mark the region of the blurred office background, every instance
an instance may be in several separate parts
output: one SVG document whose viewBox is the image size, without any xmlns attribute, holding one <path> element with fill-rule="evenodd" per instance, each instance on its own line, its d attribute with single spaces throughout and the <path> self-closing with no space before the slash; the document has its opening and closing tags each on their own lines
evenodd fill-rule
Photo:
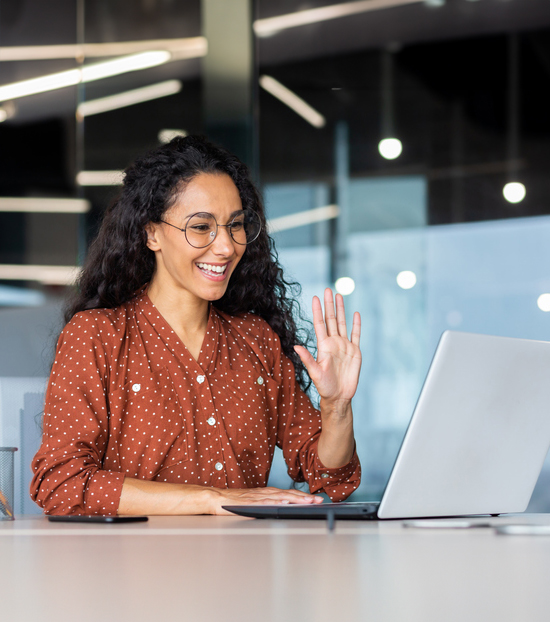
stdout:
<svg viewBox="0 0 550 622">
<path fill-rule="evenodd" d="M 439 337 L 447 329 L 550 340 L 550 3 L 546 0 L 254 0 L 0 0 L 0 445 L 17 445 L 18 512 L 36 512 L 27 497 L 28 465 L 38 441 L 42 396 L 61 322 L 61 308 L 101 216 L 117 192 L 122 170 L 138 155 L 180 133 L 203 133 L 237 153 L 250 167 L 263 192 L 272 231 L 288 278 L 302 284 L 302 308 L 308 316 L 311 297 L 330 285 L 345 294 L 348 314 L 359 309 L 363 319 L 363 372 L 355 403 L 357 448 L 363 465 L 363 482 L 354 499 L 380 498 Z M 550 464 L 543 471 L 530 506 L 534 510 L 550 510 Z M 273 485 L 288 486 L 284 465 L 278 455 L 272 474 Z"/>
</svg>

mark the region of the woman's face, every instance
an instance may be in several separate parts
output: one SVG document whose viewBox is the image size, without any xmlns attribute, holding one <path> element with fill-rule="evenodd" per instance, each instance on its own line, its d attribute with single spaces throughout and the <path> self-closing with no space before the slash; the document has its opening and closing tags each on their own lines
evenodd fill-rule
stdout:
<svg viewBox="0 0 550 622">
<path fill-rule="evenodd" d="M 152 281 L 156 287 L 166 287 L 185 292 L 198 299 L 210 301 L 217 300 L 223 296 L 227 288 L 230 277 L 244 253 L 246 246 L 237 244 L 230 235 L 226 227 L 218 227 L 218 232 L 213 242 L 205 248 L 195 248 L 188 243 L 185 233 L 166 223 L 149 223 L 147 228 L 148 238 L 148 247 L 156 253 L 156 269 Z M 163 220 L 179 228 L 185 228 L 190 215 L 200 212 L 212 213 L 219 225 L 226 225 L 243 209 L 239 193 L 232 179 L 227 174 L 211 174 L 201 173 L 192 180 L 178 196 L 174 204 L 163 216 Z"/>
</svg>

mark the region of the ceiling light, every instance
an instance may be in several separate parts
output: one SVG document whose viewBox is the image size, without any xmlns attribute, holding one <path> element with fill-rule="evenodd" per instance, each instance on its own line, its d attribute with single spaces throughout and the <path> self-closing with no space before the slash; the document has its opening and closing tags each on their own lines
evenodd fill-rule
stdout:
<svg viewBox="0 0 550 622">
<path fill-rule="evenodd" d="M 9 197 L 0 197 L 0 212 L 48 213 L 87 213 L 90 208 L 90 202 L 84 199 L 59 198 Z"/>
<path fill-rule="evenodd" d="M 150 51 L 85 66 L 80 69 L 74 69 L 47 75 L 6 85 L 0 87 L 0 101 L 8 100 L 76 85 L 82 82 L 89 82 L 133 71 L 140 70 L 160 65 L 169 61 L 171 57 L 170 53 L 166 51 Z"/>
<path fill-rule="evenodd" d="M 91 43 L 79 45 L 12 46 L 0 47 L 0 61 L 54 60 L 59 59 L 72 59 L 122 56 L 150 50 L 166 50 L 170 52 L 173 59 L 179 59 L 200 57 L 207 54 L 207 41 L 205 37 L 192 37 L 190 38 L 134 41 L 103 43 Z"/>
<path fill-rule="evenodd" d="M 97 171 L 80 171 L 76 177 L 76 183 L 80 186 L 117 186 L 122 185 L 124 177 L 124 171 L 120 170 L 102 170 Z"/>
<path fill-rule="evenodd" d="M 165 50 L 157 50 L 155 51 L 149 51 L 122 57 L 107 61 L 83 66 L 81 70 L 82 74 L 82 82 L 88 82 L 106 78 L 138 70 L 149 68 L 163 64 L 167 62 L 171 59 L 171 54 Z"/>
<path fill-rule="evenodd" d="M 50 285 L 71 285 L 76 281 L 80 268 L 73 266 L 22 265 L 18 265 L 0 264 L 0 280 L 38 281 Z"/>
<path fill-rule="evenodd" d="M 329 205 L 291 214 L 271 219 L 267 223 L 268 231 L 272 233 L 312 224 L 335 218 L 339 216 L 339 209 L 337 205 Z"/>
<path fill-rule="evenodd" d="M 175 94 L 181 91 L 182 85 L 181 81 L 175 79 L 167 81 L 101 98 L 83 102 L 77 106 L 77 117 L 85 117 L 106 112 L 125 107 Z"/>
<path fill-rule="evenodd" d="M 270 36 L 281 30 L 311 24 L 366 12 L 399 6 L 419 3 L 424 0 L 360 0 L 362 1 L 348 2 L 295 12 L 255 21 L 253 27 L 257 36 Z"/>
<path fill-rule="evenodd" d="M 10 100 L 35 94 L 76 85 L 81 81 L 81 73 L 79 69 L 70 70 L 22 81 L 2 86 L 0 86 L 0 101 Z"/>
<path fill-rule="evenodd" d="M 446 1 L 447 0 L 424 0 L 424 4 L 428 6 L 435 7 L 440 7 L 445 5 Z"/>
<path fill-rule="evenodd" d="M 355 289 L 355 283 L 353 279 L 349 277 L 342 277 L 337 279 L 335 283 L 335 288 L 337 292 L 344 296 L 352 293 Z"/>
<path fill-rule="evenodd" d="M 540 295 L 537 300 L 537 305 L 540 310 L 546 312 L 550 312 L 550 295 L 549 293 L 545 293 L 541 295 Z"/>
<path fill-rule="evenodd" d="M 325 126 L 326 122 L 325 118 L 318 112 L 297 95 L 275 79 L 270 76 L 264 75 L 259 78 L 260 86 L 289 107 L 300 116 L 316 128 L 321 128 Z"/>
<path fill-rule="evenodd" d="M 526 194 L 526 189 L 523 183 L 517 182 L 510 182 L 505 185 L 502 192 L 504 197 L 508 202 L 515 204 L 521 202 L 525 198 Z"/>
<path fill-rule="evenodd" d="M 185 137 L 189 134 L 187 131 L 179 129 L 164 129 L 159 131 L 157 136 L 160 143 L 164 144 L 168 143 L 172 140 L 177 137 Z"/>
<path fill-rule="evenodd" d="M 0 108 L 0 122 L 7 120 L 15 116 L 16 112 L 16 108 L 15 103 L 11 101 L 6 101 Z"/>
<path fill-rule="evenodd" d="M 396 280 L 398 285 L 403 289 L 410 289 L 414 287 L 417 282 L 417 278 L 414 272 L 410 271 L 402 271 L 397 275 Z"/>
<path fill-rule="evenodd" d="M 386 159 L 396 159 L 402 152 L 402 144 L 400 140 L 396 138 L 387 138 L 380 141 L 378 148 L 381 155 Z"/>
</svg>

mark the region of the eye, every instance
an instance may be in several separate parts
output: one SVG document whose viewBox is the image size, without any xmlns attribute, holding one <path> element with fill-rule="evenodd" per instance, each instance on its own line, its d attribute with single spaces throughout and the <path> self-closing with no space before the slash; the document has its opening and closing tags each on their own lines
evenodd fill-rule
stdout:
<svg viewBox="0 0 550 622">
<path fill-rule="evenodd" d="M 194 232 L 201 233 L 208 233 L 212 228 L 210 225 L 205 223 L 206 224 L 195 224 L 191 225 L 190 230 L 191 228 Z"/>
<path fill-rule="evenodd" d="M 211 215 L 207 213 L 200 213 L 192 216 L 189 220 L 187 224 L 187 228 L 188 232 L 198 235 L 204 235 L 209 233 L 214 230 L 215 230 L 216 226 L 215 221 Z"/>
<path fill-rule="evenodd" d="M 245 222 L 241 219 L 237 220 L 233 220 L 230 224 L 230 227 L 231 231 L 240 231 L 243 227 Z"/>
</svg>

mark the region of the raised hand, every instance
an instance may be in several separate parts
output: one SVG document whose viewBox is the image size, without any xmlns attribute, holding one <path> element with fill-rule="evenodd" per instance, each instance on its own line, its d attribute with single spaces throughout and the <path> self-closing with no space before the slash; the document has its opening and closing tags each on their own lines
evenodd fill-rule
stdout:
<svg viewBox="0 0 550 622">
<path fill-rule="evenodd" d="M 295 346 L 295 350 L 304 364 L 322 399 L 327 403 L 348 403 L 356 392 L 361 364 L 361 354 L 359 346 L 360 336 L 360 313 L 354 313 L 352 331 L 348 339 L 343 297 L 336 293 L 336 310 L 331 289 L 327 288 L 324 294 L 325 317 L 318 297 L 313 297 L 313 320 L 317 343 L 317 361 L 303 346 Z"/>
</svg>

